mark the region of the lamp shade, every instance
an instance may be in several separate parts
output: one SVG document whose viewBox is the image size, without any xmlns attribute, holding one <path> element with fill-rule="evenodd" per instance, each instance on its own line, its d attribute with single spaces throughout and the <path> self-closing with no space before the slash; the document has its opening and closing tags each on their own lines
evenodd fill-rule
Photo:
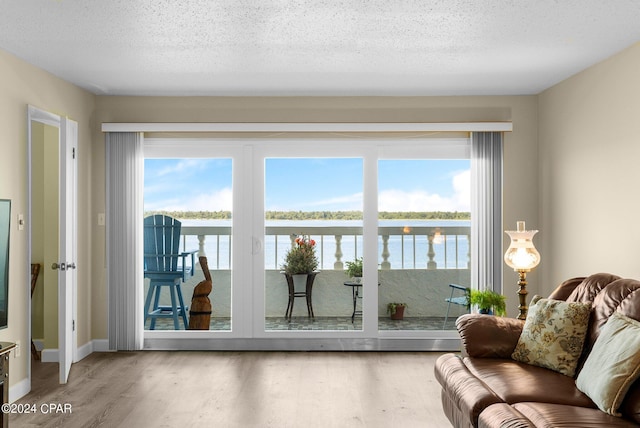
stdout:
<svg viewBox="0 0 640 428">
<path fill-rule="evenodd" d="M 529 271 L 537 266 L 540 261 L 540 255 L 536 249 L 532 241 L 533 236 L 538 232 L 537 230 L 525 231 L 525 221 L 517 221 L 517 231 L 505 231 L 511 239 L 511 243 L 504 256 L 505 263 L 516 271 Z"/>
</svg>

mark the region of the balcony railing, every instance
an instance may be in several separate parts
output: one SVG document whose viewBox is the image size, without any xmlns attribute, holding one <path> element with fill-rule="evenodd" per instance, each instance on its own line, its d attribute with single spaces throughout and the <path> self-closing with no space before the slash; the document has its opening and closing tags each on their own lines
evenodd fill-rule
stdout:
<svg viewBox="0 0 640 428">
<path fill-rule="evenodd" d="M 378 247 L 380 251 L 378 262 L 381 270 L 404 269 L 470 269 L 470 226 L 412 227 L 384 226 L 378 228 Z M 263 245 L 265 256 L 265 268 L 277 270 L 281 265 L 287 250 L 292 247 L 296 235 L 310 235 L 317 243 L 317 254 L 320 260 L 321 269 L 344 270 L 344 261 L 355 259 L 362 256 L 362 227 L 340 226 L 267 226 L 265 232 L 265 241 Z M 200 255 L 207 255 L 210 269 L 231 269 L 231 240 L 232 228 L 228 226 L 182 226 L 183 247 L 187 250 L 198 249 Z"/>
</svg>

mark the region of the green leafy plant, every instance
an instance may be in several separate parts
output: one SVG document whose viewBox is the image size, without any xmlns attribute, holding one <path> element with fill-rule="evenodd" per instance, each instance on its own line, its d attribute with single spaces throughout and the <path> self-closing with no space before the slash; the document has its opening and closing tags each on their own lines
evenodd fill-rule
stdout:
<svg viewBox="0 0 640 428">
<path fill-rule="evenodd" d="M 346 266 L 347 268 L 345 272 L 348 277 L 363 277 L 363 258 L 357 258 L 353 261 L 347 261 Z"/>
<path fill-rule="evenodd" d="M 317 269 L 319 263 L 315 251 L 316 242 L 308 236 L 297 236 L 295 240 L 294 247 L 289 250 L 286 255 L 284 264 L 282 266 L 283 271 L 288 274 L 306 274 L 311 273 Z"/>
<path fill-rule="evenodd" d="M 405 303 L 401 303 L 391 302 L 393 303 L 388 303 L 387 308 L 387 312 L 391 315 L 395 314 L 398 307 L 402 307 L 406 308 L 408 305 Z"/>
<path fill-rule="evenodd" d="M 506 307 L 505 296 L 488 289 L 486 290 L 470 290 L 469 303 L 478 307 L 481 312 L 486 312 L 493 311 L 493 313 L 500 316 L 504 316 L 506 312 Z"/>
</svg>

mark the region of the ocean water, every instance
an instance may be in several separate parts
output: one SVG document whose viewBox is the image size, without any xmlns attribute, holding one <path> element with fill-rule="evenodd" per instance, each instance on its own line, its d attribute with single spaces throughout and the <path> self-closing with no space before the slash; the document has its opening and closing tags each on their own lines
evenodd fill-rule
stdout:
<svg viewBox="0 0 640 428">
<path fill-rule="evenodd" d="M 389 261 L 392 269 L 426 269 L 428 260 L 428 237 L 424 235 L 410 234 L 390 235 L 388 242 Z M 449 235 L 434 242 L 434 260 L 439 268 L 466 269 L 469 256 L 469 243 L 466 235 Z M 288 234 L 266 236 L 263 247 L 265 263 L 265 269 L 280 269 L 287 251 L 291 247 L 290 238 Z M 230 269 L 230 244 L 228 236 L 206 236 L 205 249 L 211 269 Z M 305 227 L 357 227 L 363 224 L 359 220 L 313 220 L 297 221 L 273 220 L 265 222 L 267 227 L 283 227 L 299 229 L 299 234 L 305 234 Z M 419 227 L 440 227 L 445 234 L 447 227 L 470 227 L 470 221 L 460 220 L 380 220 L 379 227 L 398 227 L 411 229 Z M 318 236 L 312 234 L 311 238 L 317 242 L 316 251 L 321 263 L 320 270 L 334 269 L 336 243 L 333 235 Z M 362 256 L 363 244 L 361 235 L 344 235 L 341 242 L 342 262 L 350 261 Z M 231 226 L 231 220 L 182 220 L 183 226 L 210 226 L 227 227 Z M 185 250 L 197 250 L 199 246 L 197 236 L 186 236 Z M 378 236 L 378 265 L 383 261 L 381 254 L 383 249 L 382 237 Z"/>
</svg>

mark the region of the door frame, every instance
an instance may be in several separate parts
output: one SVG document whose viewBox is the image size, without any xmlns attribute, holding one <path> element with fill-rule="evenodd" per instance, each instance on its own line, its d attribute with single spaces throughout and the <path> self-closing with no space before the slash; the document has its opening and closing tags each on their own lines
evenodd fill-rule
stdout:
<svg viewBox="0 0 640 428">
<path fill-rule="evenodd" d="M 328 159 L 353 158 L 362 160 L 363 170 L 362 184 L 363 198 L 363 243 L 377 242 L 377 167 L 378 146 L 371 143 L 373 139 L 347 144 L 341 139 L 306 138 L 295 142 L 279 139 L 263 140 L 253 145 L 251 168 L 254 192 L 251 199 L 252 205 L 245 207 L 248 212 L 265 213 L 265 160 L 269 158 L 293 159 L 298 158 L 319 158 Z M 363 318 L 362 329 L 341 331 L 331 330 L 265 330 L 265 309 L 266 293 L 265 284 L 264 253 L 260 251 L 253 254 L 251 259 L 252 273 L 252 291 L 254 298 L 252 329 L 252 337 L 259 339 L 330 340 L 357 340 L 364 339 L 377 340 L 378 332 L 378 316 L 375 309 L 378 305 L 378 293 L 365 293 L 362 302 Z M 377 245 L 363 244 L 363 253 L 365 264 L 363 282 L 376 283 L 378 274 L 376 264 L 370 260 L 377 260 Z M 247 226 L 252 230 L 252 237 L 261 243 L 261 251 L 265 237 L 265 215 L 254 215 Z"/>
<path fill-rule="evenodd" d="M 373 138 L 351 140 L 336 138 L 318 138 L 308 137 L 298 140 L 282 138 L 150 138 L 145 140 L 145 157 L 154 151 L 153 157 L 206 157 L 207 151 L 224 157 L 222 148 L 242 151 L 241 163 L 234 165 L 234 197 L 237 185 L 241 186 L 243 198 L 233 197 L 234 268 L 232 289 L 234 326 L 232 333 L 205 331 L 145 331 L 144 349 L 217 350 L 429 350 L 438 351 L 453 350 L 460 346 L 456 331 L 429 331 L 428 336 L 422 331 L 378 331 L 378 293 L 365 293 L 363 300 L 363 329 L 354 331 L 289 331 L 264 329 L 265 303 L 263 246 L 264 238 L 264 217 L 251 214 L 264 211 L 263 181 L 264 177 L 264 159 L 270 157 L 355 157 L 363 159 L 363 206 L 365 213 L 363 220 L 364 240 L 377 243 L 377 167 L 379 159 L 398 159 L 421 155 L 427 146 L 432 158 L 449 157 L 452 141 L 458 141 L 462 147 L 468 144 L 468 138 L 449 138 L 447 145 L 442 145 L 441 139 L 434 140 Z M 364 281 L 374 282 L 378 275 L 376 263 L 366 263 Z M 377 260 L 377 245 L 364 245 L 365 260 Z M 252 269 L 237 269 L 239 261 L 246 262 Z M 155 150 L 161 148 L 163 155 L 157 156 Z M 199 155 L 192 156 L 191 149 Z"/>
<path fill-rule="evenodd" d="M 60 202 L 61 220 L 66 217 L 67 210 L 64 204 L 69 200 L 72 213 L 71 228 L 68 234 L 68 226 L 61 227 L 60 242 L 60 250 L 65 251 L 70 247 L 72 254 L 76 254 L 77 240 L 77 162 L 67 162 L 67 155 L 71 153 L 74 157 L 77 143 L 77 123 L 68 119 L 33 106 L 28 105 L 27 112 L 27 176 L 28 185 L 27 216 L 28 220 L 27 235 L 27 247 L 29 263 L 26 267 L 30 278 L 30 270 L 32 247 L 32 158 L 32 135 L 31 128 L 32 122 L 37 122 L 57 128 L 59 137 L 60 193 Z M 60 364 L 60 383 L 66 383 L 70 369 L 71 363 L 77 361 L 77 330 L 74 325 L 77 317 L 77 273 L 75 268 L 67 270 L 59 270 L 58 293 L 58 355 L 57 360 Z M 67 176 L 62 170 L 67 167 L 72 168 L 70 188 L 72 195 L 67 195 L 67 189 L 64 185 L 64 181 Z M 27 299 L 28 332 L 30 338 L 32 334 L 32 321 L 31 298 Z M 31 383 L 31 359 L 28 368 L 29 390 Z M 76 261 L 64 259 L 59 262 L 67 263 Z M 43 269 L 51 268 L 43 265 Z M 70 234 L 72 239 L 67 239 Z"/>
</svg>

